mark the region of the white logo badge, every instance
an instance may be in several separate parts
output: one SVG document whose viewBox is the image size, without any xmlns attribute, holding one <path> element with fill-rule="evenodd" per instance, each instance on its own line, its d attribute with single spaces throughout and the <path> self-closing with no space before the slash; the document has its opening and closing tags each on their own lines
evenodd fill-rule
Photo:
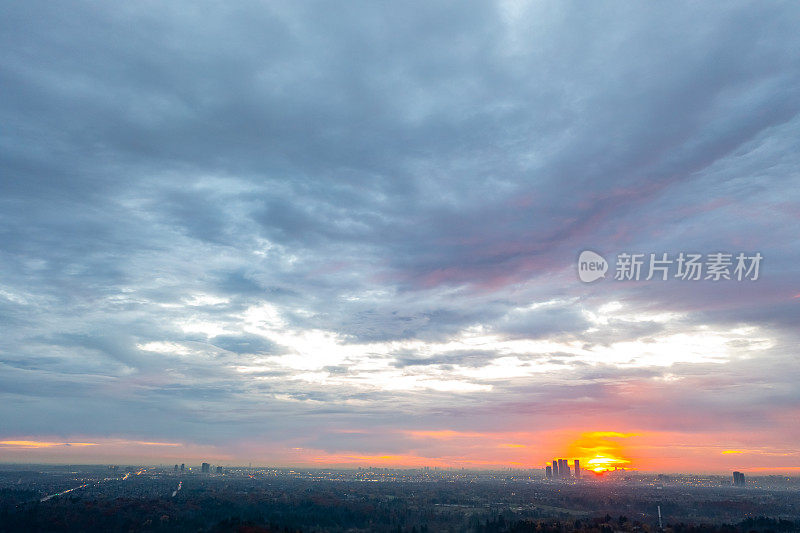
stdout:
<svg viewBox="0 0 800 533">
<path fill-rule="evenodd" d="M 586 250 L 581 253 L 578 260 L 578 275 L 581 281 L 587 283 L 592 282 L 600 278 L 604 278 L 608 268 L 608 263 L 602 256 L 592 251 Z"/>
</svg>

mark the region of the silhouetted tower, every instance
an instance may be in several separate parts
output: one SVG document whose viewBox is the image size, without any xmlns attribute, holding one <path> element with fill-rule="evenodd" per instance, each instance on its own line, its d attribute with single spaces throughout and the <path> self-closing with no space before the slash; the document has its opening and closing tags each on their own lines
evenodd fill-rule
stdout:
<svg viewBox="0 0 800 533">
<path fill-rule="evenodd" d="M 547 479 L 552 479 L 553 475 L 551 466 L 547 465 L 549 466 L 546 466 L 545 473 Z"/>
<path fill-rule="evenodd" d="M 558 463 L 559 477 L 561 479 L 568 479 L 570 476 L 570 470 L 568 465 L 568 461 L 564 459 L 558 459 Z"/>
<path fill-rule="evenodd" d="M 559 477 L 559 465 L 556 460 L 552 460 L 552 474 L 554 479 L 558 479 Z"/>
<path fill-rule="evenodd" d="M 745 477 L 743 473 L 736 471 L 734 472 L 733 473 L 733 485 L 738 486 L 744 486 L 745 484 Z"/>
<path fill-rule="evenodd" d="M 178 472 L 179 470 L 179 466 L 180 465 L 176 464 L 174 466 L 174 472 Z"/>
<path fill-rule="evenodd" d="M 204 473 L 209 473 L 210 471 L 210 465 L 209 463 L 203 462 L 201 465 L 201 472 Z"/>
<path fill-rule="evenodd" d="M 182 474 L 185 470 L 185 464 L 181 464 L 180 467 L 180 471 Z"/>
<path fill-rule="evenodd" d="M 574 476 L 576 479 L 580 479 L 581 475 L 580 463 L 578 459 L 574 459 Z"/>
</svg>

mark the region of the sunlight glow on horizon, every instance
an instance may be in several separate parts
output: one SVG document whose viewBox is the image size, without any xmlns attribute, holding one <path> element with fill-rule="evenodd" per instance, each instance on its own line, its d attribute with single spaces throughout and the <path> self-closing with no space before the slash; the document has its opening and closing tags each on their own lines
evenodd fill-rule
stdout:
<svg viewBox="0 0 800 533">
<path fill-rule="evenodd" d="M 724 472 L 728 470 L 788 472 L 796 471 L 800 454 L 792 448 L 773 450 L 751 448 L 725 449 L 712 441 L 706 443 L 684 444 L 686 436 L 680 434 L 600 430 L 585 432 L 572 431 L 565 433 L 557 430 L 540 433 L 522 432 L 472 432 L 447 429 L 437 430 L 393 430 L 396 443 L 407 443 L 406 447 L 391 446 L 366 453 L 345 442 L 328 450 L 315 443 L 284 445 L 274 443 L 246 442 L 215 445 L 118 439 L 62 440 L 24 436 L 0 441 L 4 460 L 12 462 L 34 458 L 42 462 L 84 462 L 88 464 L 123 462 L 146 464 L 169 462 L 209 461 L 232 465 L 250 463 L 283 467 L 348 468 L 376 466 L 410 469 L 425 467 L 481 469 L 509 468 L 537 470 L 549 465 L 552 459 L 565 458 L 571 465 L 578 458 L 585 473 L 598 475 L 618 469 L 646 472 Z M 366 437 L 380 435 L 380 431 L 354 428 L 333 430 L 333 434 Z M 680 460 L 676 460 L 675 449 L 681 449 Z"/>
</svg>

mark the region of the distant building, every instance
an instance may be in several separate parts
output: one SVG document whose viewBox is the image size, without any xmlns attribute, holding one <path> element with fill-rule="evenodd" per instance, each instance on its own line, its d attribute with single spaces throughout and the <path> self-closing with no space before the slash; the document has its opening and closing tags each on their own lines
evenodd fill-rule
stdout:
<svg viewBox="0 0 800 533">
<path fill-rule="evenodd" d="M 580 479 L 581 475 L 580 463 L 578 459 L 574 459 L 574 476 L 576 479 Z"/>
<path fill-rule="evenodd" d="M 733 485 L 738 486 L 745 486 L 745 475 L 742 473 L 734 470 L 733 475 Z"/>
<path fill-rule="evenodd" d="M 553 475 L 553 472 L 551 466 L 547 465 L 549 466 L 546 466 L 545 473 L 547 479 L 552 479 Z"/>
<path fill-rule="evenodd" d="M 568 479 L 570 476 L 570 470 L 568 465 L 568 461 L 564 459 L 558 459 L 559 478 L 564 479 Z"/>
<path fill-rule="evenodd" d="M 176 464 L 174 466 L 174 472 L 178 472 L 179 470 L 179 466 L 180 465 Z"/>
<path fill-rule="evenodd" d="M 556 460 L 552 460 L 552 474 L 554 479 L 558 479 L 559 477 L 559 465 Z"/>
<path fill-rule="evenodd" d="M 201 472 L 204 473 L 209 473 L 210 471 L 210 464 L 205 462 L 203 462 L 201 466 Z"/>
<path fill-rule="evenodd" d="M 223 472 L 223 467 L 221 466 L 217 466 L 216 469 L 216 473 L 218 474 L 222 474 Z"/>
<path fill-rule="evenodd" d="M 185 471 L 185 464 L 181 464 L 180 467 L 180 471 L 183 472 Z"/>
</svg>

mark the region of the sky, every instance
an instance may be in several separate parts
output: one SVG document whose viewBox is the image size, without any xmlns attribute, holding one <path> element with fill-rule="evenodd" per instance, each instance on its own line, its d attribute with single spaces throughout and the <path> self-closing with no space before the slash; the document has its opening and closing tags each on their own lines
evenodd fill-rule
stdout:
<svg viewBox="0 0 800 533">
<path fill-rule="evenodd" d="M 647 471 L 800 474 L 800 279 L 800 90 L 800 6 L 791 2 L 452 2 L 33 2 L 2 2 L 0 9 L 0 462 L 158 463 L 489 468 L 539 468 L 558 456 Z M 614 279 L 618 253 L 762 254 L 758 279 Z M 586 249 L 609 260 L 607 277 L 586 284 L 577 277 L 577 258 Z"/>
</svg>

